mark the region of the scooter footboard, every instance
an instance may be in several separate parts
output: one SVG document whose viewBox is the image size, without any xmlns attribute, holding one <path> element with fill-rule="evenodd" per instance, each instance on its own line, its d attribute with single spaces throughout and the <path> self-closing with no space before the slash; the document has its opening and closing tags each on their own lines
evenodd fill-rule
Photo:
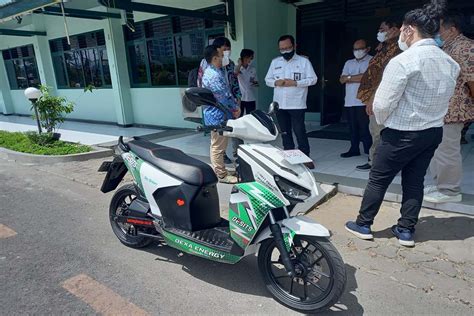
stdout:
<svg viewBox="0 0 474 316">
<path fill-rule="evenodd" d="M 296 217 L 287 218 L 279 222 L 281 227 L 286 247 L 289 249 L 293 243 L 293 239 L 295 235 L 303 235 L 321 237 L 330 237 L 330 233 L 328 229 L 323 226 L 310 218 L 305 216 L 294 216 Z M 271 232 L 269 227 L 266 227 L 259 235 L 255 240 L 254 244 L 258 244 L 266 239 L 271 238 Z"/>
</svg>

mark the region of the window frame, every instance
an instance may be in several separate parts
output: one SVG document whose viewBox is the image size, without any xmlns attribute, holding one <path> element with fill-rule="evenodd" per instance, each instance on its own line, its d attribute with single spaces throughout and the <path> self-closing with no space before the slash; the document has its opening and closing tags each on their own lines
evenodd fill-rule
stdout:
<svg viewBox="0 0 474 316">
<path fill-rule="evenodd" d="M 3 57 L 4 65 L 9 84 L 10 90 L 23 90 L 30 87 L 38 87 L 42 84 L 41 79 L 39 72 L 38 65 L 33 43 L 25 45 L 14 47 L 2 50 L 2 52 L 7 50 L 18 49 L 25 47 L 31 46 L 32 48 L 33 55 L 25 57 L 20 57 L 5 59 Z M 15 65 L 17 61 L 21 63 L 23 67 L 27 87 L 25 88 L 20 88 L 18 82 L 18 78 L 15 71 L 14 77 L 11 76 L 8 65 L 12 65 L 11 66 L 14 72 L 15 70 Z M 38 82 L 39 80 L 38 86 L 30 85 L 27 75 L 27 70 L 26 72 L 27 67 L 25 63 L 25 59 L 30 59 L 34 60 L 34 68 Z M 15 87 L 12 86 L 12 80 L 15 80 Z"/>
<path fill-rule="evenodd" d="M 189 87 L 185 84 L 179 85 L 179 78 L 178 59 L 175 40 L 176 37 L 190 34 L 194 34 L 197 32 L 201 32 L 203 36 L 204 46 L 205 48 L 208 44 L 208 37 L 214 35 L 225 35 L 225 27 L 219 27 L 205 28 L 201 28 L 177 32 L 173 32 L 166 34 L 155 35 L 151 37 L 146 37 L 146 32 L 144 31 L 142 37 L 127 41 L 125 31 L 124 34 L 124 41 L 126 50 L 126 54 L 129 73 L 130 85 L 131 88 L 182 88 Z M 162 39 L 164 38 L 171 38 L 172 40 L 173 51 L 174 67 L 176 81 L 174 85 L 152 85 L 151 68 L 149 57 L 148 46 L 149 41 Z M 138 43 L 144 43 L 145 51 L 145 64 L 147 75 L 147 83 L 133 83 L 133 70 L 130 53 L 130 47 L 134 47 Z M 138 23 L 145 23 L 151 21 L 169 18 L 171 17 L 160 17 L 160 18 L 145 20 Z M 211 7 L 207 9 L 215 9 L 215 7 Z"/>
<path fill-rule="evenodd" d="M 84 87 L 70 87 L 70 79 L 66 64 L 66 60 L 65 53 L 70 53 L 74 54 L 78 53 L 80 57 L 84 51 L 87 55 L 87 50 L 95 50 L 99 59 L 100 57 L 100 51 L 104 49 L 107 53 L 107 58 L 108 62 L 109 72 L 111 75 L 110 66 L 109 54 L 107 50 L 106 43 L 103 45 L 98 45 L 90 47 L 80 48 L 71 48 L 66 51 L 62 49 L 59 51 L 53 52 L 50 46 L 50 51 L 52 59 L 54 66 L 54 57 L 62 57 L 62 65 L 65 72 L 65 77 L 67 84 L 66 86 L 59 84 L 57 77 L 56 70 L 53 66 L 53 70 L 55 77 L 56 85 L 58 89 L 84 89 L 86 86 L 86 78 L 85 73 L 84 64 L 81 57 L 81 68 L 82 78 L 84 81 Z M 102 81 L 103 85 L 99 87 L 95 86 L 94 85 L 95 89 L 113 89 L 112 79 L 110 84 L 106 84 L 106 81 L 104 75 L 102 60 L 98 59 L 100 67 L 100 77 Z M 75 37 L 92 33 L 103 32 L 105 38 L 105 33 L 103 29 L 98 29 L 98 30 L 77 34 L 71 35 L 71 37 Z M 65 37 L 59 37 L 61 38 L 50 39 L 49 43 L 59 40 L 63 39 Z"/>
</svg>

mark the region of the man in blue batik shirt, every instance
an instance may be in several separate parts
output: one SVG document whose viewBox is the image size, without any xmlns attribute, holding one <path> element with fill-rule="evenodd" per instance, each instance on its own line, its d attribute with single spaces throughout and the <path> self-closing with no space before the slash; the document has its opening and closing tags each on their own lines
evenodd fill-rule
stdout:
<svg viewBox="0 0 474 316">
<path fill-rule="evenodd" d="M 239 117 L 240 113 L 240 108 L 235 98 L 232 94 L 225 76 L 225 73 L 222 68 L 223 53 L 218 50 L 217 46 L 211 45 L 205 48 L 205 59 L 209 65 L 204 72 L 202 79 L 202 86 L 210 90 L 216 99 L 222 106 L 226 108 L 225 112 L 219 109 L 210 106 L 204 109 L 204 121 L 206 125 L 219 125 L 226 120 Z M 225 167 L 224 159 L 224 155 L 228 142 L 228 138 L 212 130 L 211 135 L 210 157 L 212 165 L 217 176 L 222 183 L 237 183 L 237 177 L 229 175 Z"/>
</svg>

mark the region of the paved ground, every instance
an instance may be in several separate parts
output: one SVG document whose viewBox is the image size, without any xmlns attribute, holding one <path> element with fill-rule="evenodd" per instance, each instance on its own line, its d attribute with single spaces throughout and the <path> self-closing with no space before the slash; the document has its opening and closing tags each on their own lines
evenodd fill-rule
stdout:
<svg viewBox="0 0 474 316">
<path fill-rule="evenodd" d="M 255 258 L 249 258 L 234 266 L 219 264 L 186 255 L 180 256 L 178 251 L 155 244 L 141 251 L 124 247 L 117 241 L 110 228 L 107 217 L 107 207 L 111 194 L 103 195 L 98 189 L 102 176 L 95 172 L 101 161 L 94 161 L 48 166 L 24 166 L 0 159 L 0 261 L 0 304 L 4 315 L 35 314 L 44 315 L 109 313 L 147 314 L 292 314 L 289 310 L 279 305 L 269 297 L 258 275 Z M 332 239 L 344 258 L 348 276 L 347 290 L 340 303 L 327 314 L 354 315 L 423 315 L 472 315 L 474 311 L 473 285 L 474 281 L 474 218 L 457 214 L 423 210 L 417 234 L 417 247 L 413 249 L 400 248 L 387 229 L 397 220 L 397 204 L 384 204 L 375 225 L 376 242 L 365 242 L 354 239 L 345 232 L 342 223 L 355 216 L 360 199 L 356 197 L 338 195 L 310 214 L 333 232 Z M 220 192 L 228 191 L 228 187 L 220 187 Z"/>
</svg>

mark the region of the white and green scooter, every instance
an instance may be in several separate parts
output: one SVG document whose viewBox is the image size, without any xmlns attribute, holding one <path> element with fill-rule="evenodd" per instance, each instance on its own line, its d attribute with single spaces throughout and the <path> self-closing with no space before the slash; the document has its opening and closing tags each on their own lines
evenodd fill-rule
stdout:
<svg viewBox="0 0 474 316">
<path fill-rule="evenodd" d="M 115 192 L 110 205 L 109 215 L 113 231 L 123 244 L 136 248 L 145 247 L 155 240 L 165 240 L 166 244 L 181 251 L 214 261 L 233 264 L 250 255 L 258 255 L 258 265 L 267 288 L 277 301 L 299 312 L 308 313 L 323 311 L 336 303 L 343 292 L 347 280 L 344 264 L 338 252 L 329 240 L 330 234 L 326 228 L 307 217 L 300 215 L 312 209 L 317 201 L 318 189 L 312 172 L 303 165 L 309 159 L 299 151 L 286 152 L 263 142 L 274 141 L 279 133 L 270 115 L 258 110 L 235 120 L 230 120 L 221 126 L 209 126 L 199 127 L 203 131 L 215 130 L 229 137 L 236 137 L 245 141 L 238 149 L 237 171 L 240 182 L 233 187 L 230 199 L 228 219 L 221 218 L 216 176 L 210 166 L 175 149 L 159 145 L 137 138 L 125 143 L 120 136 L 118 147 L 120 154 L 111 162 L 105 162 L 98 171 L 108 171 L 101 189 L 104 193 L 115 190 L 128 170 L 134 176 L 134 183 L 124 185 Z M 192 109 L 203 105 L 220 107 L 209 90 L 198 88 L 188 88 L 185 93 L 183 104 Z"/>
</svg>

